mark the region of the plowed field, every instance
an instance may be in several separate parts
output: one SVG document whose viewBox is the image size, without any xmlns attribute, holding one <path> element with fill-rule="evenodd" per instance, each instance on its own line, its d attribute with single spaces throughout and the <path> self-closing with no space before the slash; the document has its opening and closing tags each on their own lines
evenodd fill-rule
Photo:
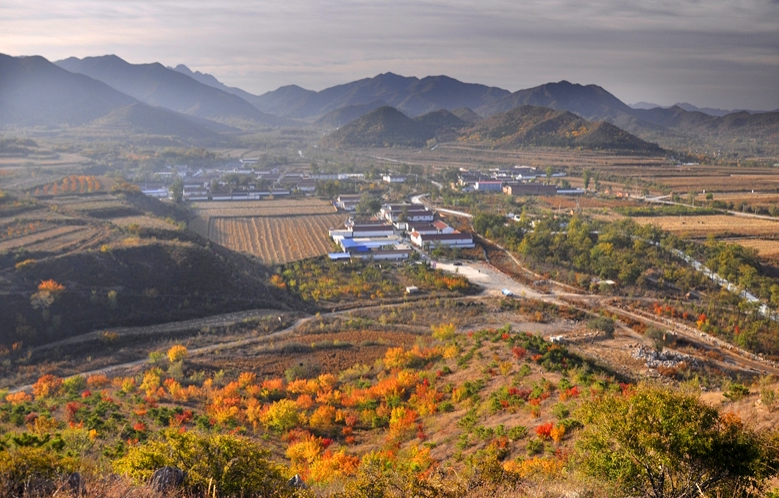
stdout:
<svg viewBox="0 0 779 498">
<path fill-rule="evenodd" d="M 208 229 L 208 238 L 216 243 L 233 250 L 251 253 L 270 263 L 283 263 L 323 255 L 332 250 L 332 244 L 328 235 L 328 229 L 342 225 L 346 217 L 341 214 L 329 214 L 327 215 L 307 215 L 272 217 L 259 217 L 211 218 Z"/>
</svg>

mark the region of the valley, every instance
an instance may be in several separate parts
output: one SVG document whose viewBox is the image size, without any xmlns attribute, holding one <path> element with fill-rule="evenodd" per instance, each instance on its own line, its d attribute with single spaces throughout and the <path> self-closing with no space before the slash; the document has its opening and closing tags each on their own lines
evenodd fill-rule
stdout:
<svg viewBox="0 0 779 498">
<path fill-rule="evenodd" d="M 600 86 L 555 82 L 515 92 L 440 76 L 408 77 L 387 73 L 315 91 L 291 85 L 257 96 L 182 65 L 133 64 L 113 56 L 62 59 L 0 56 L 0 481 L 11 496 L 60 496 L 75 472 L 84 477 L 88 496 L 151 496 L 448 497 L 775 496 L 779 489 L 779 454 L 774 443 L 779 403 L 779 185 L 776 113 L 629 106 Z M 683 491 L 655 493 L 646 466 L 667 458 L 667 481 L 695 483 Z M 189 472 L 177 491 L 152 490 L 152 474 L 166 465 Z M 704 450 L 664 444 L 681 435 Z M 638 438 L 645 442 L 631 457 L 619 452 Z M 19 462 L 42 462 L 33 471 Z"/>
</svg>

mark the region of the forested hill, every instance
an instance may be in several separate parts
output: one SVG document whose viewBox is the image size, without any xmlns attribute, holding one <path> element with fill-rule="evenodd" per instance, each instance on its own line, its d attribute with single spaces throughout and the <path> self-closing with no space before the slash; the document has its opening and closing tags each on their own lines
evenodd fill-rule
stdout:
<svg viewBox="0 0 779 498">
<path fill-rule="evenodd" d="M 495 115 L 480 122 L 465 131 L 459 141 L 501 148 L 509 148 L 535 146 L 575 148 L 580 147 L 589 149 L 658 154 L 665 153 L 658 145 L 647 142 L 607 122 L 591 122 L 583 119 L 568 111 L 558 111 L 544 107 L 524 105 L 506 112 Z"/>
</svg>

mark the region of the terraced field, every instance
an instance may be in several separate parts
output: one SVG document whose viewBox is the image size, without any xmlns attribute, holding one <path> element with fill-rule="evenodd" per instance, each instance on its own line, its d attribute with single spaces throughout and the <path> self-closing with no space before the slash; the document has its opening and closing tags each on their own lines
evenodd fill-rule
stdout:
<svg viewBox="0 0 779 498">
<path fill-rule="evenodd" d="M 67 247 L 82 242 L 95 234 L 95 230 L 85 226 L 79 226 L 67 225 L 43 230 L 27 235 L 7 239 L 0 242 L 0 251 L 7 251 L 20 248 L 24 248 L 29 251 L 36 251 L 55 252 Z"/>
</svg>

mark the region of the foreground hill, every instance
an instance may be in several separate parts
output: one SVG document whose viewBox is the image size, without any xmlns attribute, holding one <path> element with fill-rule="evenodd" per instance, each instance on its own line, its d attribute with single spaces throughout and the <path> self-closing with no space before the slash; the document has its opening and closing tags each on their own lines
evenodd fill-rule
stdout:
<svg viewBox="0 0 779 498">
<path fill-rule="evenodd" d="M 452 135 L 469 124 L 444 109 L 412 119 L 393 107 L 384 106 L 344 126 L 322 139 L 322 146 L 335 148 L 348 147 L 390 147 L 394 146 L 409 147 L 417 147 L 424 146 L 428 140 L 443 135 Z"/>
<path fill-rule="evenodd" d="M 13 57 L 0 54 L 0 125 L 32 126 L 39 125 L 78 125 L 87 123 L 119 109 L 137 103 L 135 99 L 85 75 L 71 73 L 53 64 L 41 57 Z"/>
<path fill-rule="evenodd" d="M 263 265 L 214 245 L 182 228 L 187 214 L 173 205 L 131 191 L 126 193 L 56 196 L 28 202 L 21 207 L 7 194 L 0 205 L 0 224 L 4 229 L 16 227 L 15 217 L 23 215 L 26 232 L 4 238 L 0 259 L 0 301 L 0 345 L 21 341 L 26 345 L 38 345 L 103 328 L 164 323 L 241 310 L 295 306 L 293 299 L 266 283 L 269 273 Z M 54 281 L 47 287 L 40 283 Z"/>
<path fill-rule="evenodd" d="M 567 111 L 557 111 L 543 107 L 523 105 L 504 113 L 487 118 L 466 131 L 461 141 L 477 143 L 494 147 L 505 148 L 534 146 L 557 147 L 583 147 L 592 149 L 647 153 L 663 153 L 662 149 L 655 144 L 648 143 L 606 122 L 589 122 Z"/>
<path fill-rule="evenodd" d="M 188 76 L 157 63 L 149 64 L 131 64 L 114 55 L 80 59 L 73 57 L 56 62 L 57 65 L 73 73 L 85 74 L 108 85 L 149 105 L 162 107 L 178 112 L 202 118 L 226 122 L 233 121 L 250 121 L 267 125 L 281 125 L 284 121 L 261 112 L 249 103 L 237 96 L 201 83 Z"/>
<path fill-rule="evenodd" d="M 317 92 L 307 90 L 294 86 L 289 86 L 261 95 L 255 105 L 263 111 L 290 118 L 315 119 L 342 107 L 368 104 L 379 99 L 409 116 L 418 116 L 441 108 L 451 110 L 463 107 L 475 108 L 484 106 L 510 93 L 506 90 L 477 84 L 467 84 L 446 76 L 431 76 L 420 79 L 415 77 L 406 77 L 390 73 L 384 73 L 376 76 L 333 87 Z"/>
</svg>

